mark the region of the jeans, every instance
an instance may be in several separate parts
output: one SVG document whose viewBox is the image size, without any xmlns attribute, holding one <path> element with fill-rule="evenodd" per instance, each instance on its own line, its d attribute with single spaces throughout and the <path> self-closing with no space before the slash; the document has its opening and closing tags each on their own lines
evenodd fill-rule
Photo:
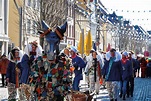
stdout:
<svg viewBox="0 0 151 101">
<path fill-rule="evenodd" d="M 130 78 L 127 84 L 127 96 L 129 96 L 129 92 L 131 96 L 133 96 L 134 86 L 134 77 L 130 77 Z"/>
<path fill-rule="evenodd" d="M 127 80 L 123 80 L 125 81 L 121 81 L 120 84 L 120 92 L 121 94 L 126 95 L 127 89 Z"/>
<path fill-rule="evenodd" d="M 79 84 L 81 79 L 77 76 L 77 77 L 74 78 L 72 86 L 73 90 L 78 91 L 79 91 Z"/>
</svg>

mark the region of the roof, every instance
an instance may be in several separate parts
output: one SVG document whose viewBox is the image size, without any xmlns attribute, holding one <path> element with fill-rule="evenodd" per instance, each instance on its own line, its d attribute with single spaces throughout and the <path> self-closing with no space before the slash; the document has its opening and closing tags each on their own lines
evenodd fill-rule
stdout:
<svg viewBox="0 0 151 101">
<path fill-rule="evenodd" d="M 108 14 L 108 20 L 113 24 L 115 24 L 121 21 L 118 20 L 118 17 L 114 11 L 112 14 Z"/>
</svg>

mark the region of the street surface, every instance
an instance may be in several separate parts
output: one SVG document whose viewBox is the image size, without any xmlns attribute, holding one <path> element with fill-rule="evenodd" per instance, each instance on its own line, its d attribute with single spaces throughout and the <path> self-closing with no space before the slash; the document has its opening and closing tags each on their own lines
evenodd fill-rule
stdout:
<svg viewBox="0 0 151 101">
<path fill-rule="evenodd" d="M 135 82 L 134 95 L 132 99 L 132 97 L 128 98 L 126 98 L 126 101 L 151 101 L 151 78 L 135 78 Z M 108 94 L 106 89 L 102 89 L 104 88 L 102 87 L 101 86 L 99 95 L 94 95 L 94 97 L 93 101 L 94 101 L 95 98 L 96 100 L 97 101 L 109 101 L 109 99 Z M 1 87 L 0 90 L 0 101 L 7 101 L 8 94 L 7 89 L 8 88 Z M 80 87 L 81 91 L 85 91 L 89 89 L 88 88 L 85 81 L 83 81 L 85 80 L 81 81 Z M 122 101 L 122 99 L 118 98 L 118 101 Z"/>
</svg>

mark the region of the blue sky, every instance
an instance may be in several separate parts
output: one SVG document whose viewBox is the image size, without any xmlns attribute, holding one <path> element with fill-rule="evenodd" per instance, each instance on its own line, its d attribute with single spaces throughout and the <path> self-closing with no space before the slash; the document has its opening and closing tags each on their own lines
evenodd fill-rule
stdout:
<svg viewBox="0 0 151 101">
<path fill-rule="evenodd" d="M 106 8 L 108 9 L 109 13 L 112 13 L 114 10 L 118 16 L 123 16 L 126 20 L 130 20 L 133 26 L 134 25 L 138 25 L 142 26 L 145 30 L 151 30 L 151 0 L 101 0 L 101 1 Z"/>
</svg>

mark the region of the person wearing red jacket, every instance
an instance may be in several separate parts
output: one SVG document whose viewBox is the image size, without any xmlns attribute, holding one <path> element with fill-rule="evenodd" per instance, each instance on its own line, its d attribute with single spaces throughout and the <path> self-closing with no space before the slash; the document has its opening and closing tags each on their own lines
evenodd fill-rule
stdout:
<svg viewBox="0 0 151 101">
<path fill-rule="evenodd" d="M 6 57 L 6 55 L 4 53 L 1 57 L 0 66 L 0 71 L 2 78 L 2 87 L 6 86 L 5 85 L 5 79 L 7 68 L 9 61 Z"/>
</svg>

